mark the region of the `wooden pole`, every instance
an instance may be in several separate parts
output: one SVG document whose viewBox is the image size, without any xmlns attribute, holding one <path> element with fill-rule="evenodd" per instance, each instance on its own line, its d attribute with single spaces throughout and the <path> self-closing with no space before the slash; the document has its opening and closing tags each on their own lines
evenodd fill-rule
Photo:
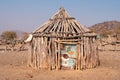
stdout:
<svg viewBox="0 0 120 80">
<path fill-rule="evenodd" d="M 60 68 L 60 43 L 58 43 L 58 63 L 57 70 L 61 69 Z"/>
<path fill-rule="evenodd" d="M 77 66 L 78 64 L 77 69 L 80 70 L 81 62 L 81 44 L 78 44 L 78 53 L 77 57 L 78 61 L 77 59 Z"/>
</svg>

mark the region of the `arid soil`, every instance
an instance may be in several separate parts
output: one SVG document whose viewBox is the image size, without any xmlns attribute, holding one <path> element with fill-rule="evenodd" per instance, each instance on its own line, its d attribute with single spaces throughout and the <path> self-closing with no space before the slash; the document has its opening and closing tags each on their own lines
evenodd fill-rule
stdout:
<svg viewBox="0 0 120 80">
<path fill-rule="evenodd" d="M 120 80 L 120 51 L 105 51 L 99 52 L 100 59 L 101 63 L 99 67 L 93 69 L 89 69 L 81 71 L 75 70 L 60 70 L 58 71 L 54 70 L 50 71 L 46 70 L 40 70 L 38 71 L 33 69 L 29 67 L 27 67 L 27 56 L 28 52 L 26 51 L 16 51 L 12 52 L 10 51 L 6 52 L 0 51 L 0 80 Z"/>
</svg>

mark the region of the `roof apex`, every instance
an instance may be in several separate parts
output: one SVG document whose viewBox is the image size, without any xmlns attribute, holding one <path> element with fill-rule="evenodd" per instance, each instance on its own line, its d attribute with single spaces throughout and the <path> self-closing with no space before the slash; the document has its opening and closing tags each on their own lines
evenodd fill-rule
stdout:
<svg viewBox="0 0 120 80">
<path fill-rule="evenodd" d="M 60 8 L 59 10 L 65 10 L 63 6 L 61 7 Z"/>
</svg>

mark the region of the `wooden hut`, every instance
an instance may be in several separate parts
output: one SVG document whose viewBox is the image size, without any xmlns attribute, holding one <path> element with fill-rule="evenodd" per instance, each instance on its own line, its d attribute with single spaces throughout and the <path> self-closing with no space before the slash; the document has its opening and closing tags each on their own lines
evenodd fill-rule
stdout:
<svg viewBox="0 0 120 80">
<path fill-rule="evenodd" d="M 96 34 L 91 32 L 91 31 L 79 23 L 75 18 L 71 17 L 68 13 L 64 8 L 60 8 L 58 12 L 46 22 L 46 23 L 39 27 L 34 31 L 33 32 L 30 39 L 30 49 L 28 61 L 28 65 L 35 68 L 36 69 L 57 69 L 55 70 L 62 69 L 73 69 L 78 70 L 90 68 L 93 68 L 99 65 L 99 60 L 97 48 L 96 41 Z"/>
</svg>

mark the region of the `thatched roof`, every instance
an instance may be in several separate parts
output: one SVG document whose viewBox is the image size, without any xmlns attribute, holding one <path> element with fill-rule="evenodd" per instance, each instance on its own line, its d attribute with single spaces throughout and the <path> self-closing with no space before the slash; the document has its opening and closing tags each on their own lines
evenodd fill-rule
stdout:
<svg viewBox="0 0 120 80">
<path fill-rule="evenodd" d="M 80 24 L 79 23 L 75 18 L 71 17 L 68 13 L 64 8 L 60 8 L 57 13 L 53 14 L 55 15 L 51 17 L 46 23 L 39 27 L 34 31 L 33 32 L 34 35 L 40 35 L 38 36 L 42 35 L 46 36 L 44 35 L 49 35 L 49 33 L 52 37 L 54 35 L 55 37 L 55 35 L 59 36 L 59 34 L 70 34 L 68 33 L 78 35 L 78 34 L 82 34 L 90 32 L 91 31 L 82 25 Z"/>
</svg>

